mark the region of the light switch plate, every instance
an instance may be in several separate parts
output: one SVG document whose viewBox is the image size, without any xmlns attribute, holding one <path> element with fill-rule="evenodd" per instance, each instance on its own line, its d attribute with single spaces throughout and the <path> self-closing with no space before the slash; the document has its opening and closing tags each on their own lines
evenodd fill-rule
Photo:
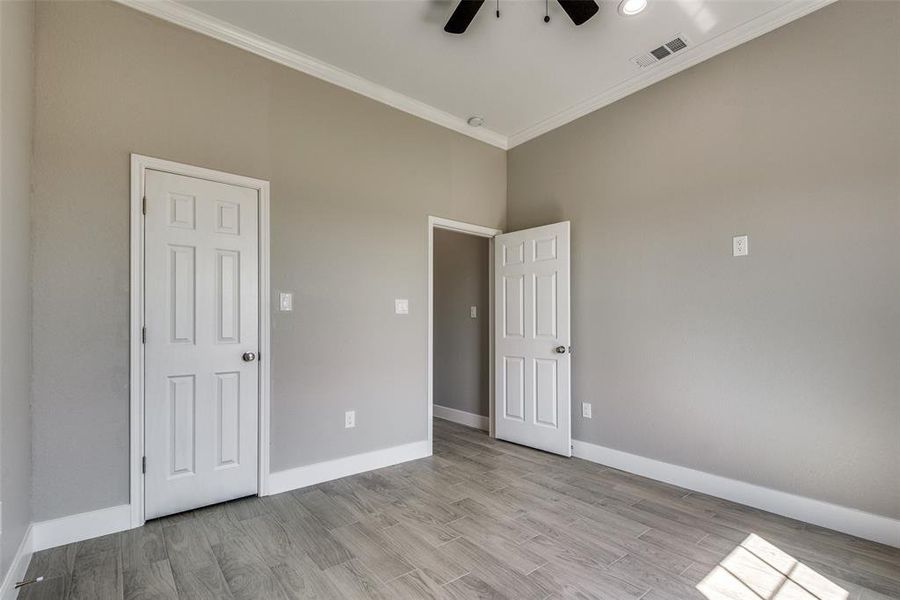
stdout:
<svg viewBox="0 0 900 600">
<path fill-rule="evenodd" d="M 733 256 L 737 257 L 740 256 L 747 256 L 749 253 L 749 239 L 747 235 L 742 235 L 733 237 Z"/>
<path fill-rule="evenodd" d="M 477 306 L 471 306 L 470 309 L 470 318 L 475 319 L 477 318 Z"/>
<path fill-rule="evenodd" d="M 292 311 L 293 299 L 293 294 L 290 292 L 281 292 L 279 295 L 279 311 L 286 312 Z"/>
<path fill-rule="evenodd" d="M 582 403 L 582 414 L 583 418 L 588 418 L 588 419 L 592 418 L 592 405 L 589 403 Z"/>
<path fill-rule="evenodd" d="M 345 428 L 355 428 L 355 411 L 345 411 Z"/>
<path fill-rule="evenodd" d="M 395 299 L 395 313 L 404 315 L 409 313 L 409 303 L 408 299 Z"/>
</svg>

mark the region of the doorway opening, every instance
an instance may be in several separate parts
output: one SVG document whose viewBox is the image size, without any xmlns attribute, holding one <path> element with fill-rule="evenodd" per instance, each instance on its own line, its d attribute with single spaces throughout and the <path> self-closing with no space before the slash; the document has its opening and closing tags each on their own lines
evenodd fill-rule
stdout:
<svg viewBox="0 0 900 600">
<path fill-rule="evenodd" d="M 433 452 L 433 419 L 434 415 L 458 417 L 470 426 L 483 424 L 482 416 L 462 409 L 435 403 L 436 385 L 453 380 L 452 376 L 435 379 L 435 327 L 436 293 L 455 295 L 460 284 L 449 280 L 451 292 L 436 290 L 435 273 L 438 259 L 435 255 L 435 231 L 444 230 L 489 239 L 488 258 L 488 354 L 489 391 L 487 428 L 491 437 L 568 457 L 572 455 L 571 384 L 570 222 L 566 221 L 505 233 L 495 229 L 432 217 L 428 219 L 428 273 L 427 420 L 428 442 Z M 439 402 L 448 403 L 447 395 L 462 394 L 454 383 L 450 390 L 441 390 Z M 472 304 L 463 303 L 463 315 L 471 319 Z M 460 299 L 449 309 L 458 317 Z M 440 368 L 445 368 L 450 359 L 442 358 Z M 474 406 L 469 399 L 461 406 Z"/>
<path fill-rule="evenodd" d="M 429 216 L 428 229 L 429 268 L 428 285 L 428 441 L 433 444 L 433 418 L 439 418 L 493 433 L 493 289 L 492 238 L 502 232 L 496 229 Z"/>
<path fill-rule="evenodd" d="M 433 303 L 434 329 L 433 347 L 434 357 L 433 401 L 435 417 L 488 431 L 490 384 L 489 330 L 487 310 L 489 303 L 489 239 L 451 230 L 437 229 L 434 233 L 434 299 Z"/>
</svg>

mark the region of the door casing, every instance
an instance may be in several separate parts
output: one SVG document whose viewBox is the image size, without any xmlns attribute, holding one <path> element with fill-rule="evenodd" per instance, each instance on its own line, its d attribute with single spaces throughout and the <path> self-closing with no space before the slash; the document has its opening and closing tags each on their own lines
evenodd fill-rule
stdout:
<svg viewBox="0 0 900 600">
<path fill-rule="evenodd" d="M 258 496 L 268 495 L 269 457 L 271 349 L 270 342 L 270 210 L 269 195 L 270 183 L 266 181 L 131 153 L 130 220 L 130 381 L 129 385 L 130 407 L 130 492 L 131 526 L 138 527 L 144 524 L 144 480 L 142 469 L 144 450 L 144 347 L 142 337 L 144 322 L 144 229 L 143 203 L 146 170 L 150 169 L 257 190 L 259 202 L 259 369 Z"/>
<path fill-rule="evenodd" d="M 504 232 L 498 229 L 429 215 L 427 226 L 427 348 L 426 354 L 427 392 L 427 438 L 429 453 L 432 454 L 433 436 L 433 344 L 434 316 L 433 312 L 434 300 L 434 229 L 443 229 L 489 239 L 490 246 L 488 254 L 489 264 L 489 322 L 489 382 L 490 395 L 489 402 L 489 435 L 494 438 L 494 376 L 493 295 L 493 238 Z"/>
</svg>

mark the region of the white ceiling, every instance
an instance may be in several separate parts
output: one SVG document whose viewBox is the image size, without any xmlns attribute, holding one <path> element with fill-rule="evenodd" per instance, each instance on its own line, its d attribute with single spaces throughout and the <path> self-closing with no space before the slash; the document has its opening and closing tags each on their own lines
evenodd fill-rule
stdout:
<svg viewBox="0 0 900 600">
<path fill-rule="evenodd" d="M 179 0 L 178 4 L 123 0 L 127 4 L 248 48 L 349 88 L 504 148 L 515 145 L 618 99 L 675 72 L 823 6 L 830 0 L 649 0 L 648 8 L 636 17 L 619 17 L 616 0 L 599 0 L 600 12 L 583 26 L 575 27 L 555 1 L 550 0 L 551 23 L 545 25 L 543 0 L 500 0 L 501 19 L 494 18 L 495 0 L 488 0 L 464 35 L 454 36 L 441 30 L 457 0 L 307 0 L 297 1 L 243 0 L 215 1 Z M 685 36 L 692 46 L 663 62 L 643 70 L 630 61 L 680 34 Z M 476 130 L 464 124 L 470 115 L 483 116 L 486 126 Z"/>
</svg>

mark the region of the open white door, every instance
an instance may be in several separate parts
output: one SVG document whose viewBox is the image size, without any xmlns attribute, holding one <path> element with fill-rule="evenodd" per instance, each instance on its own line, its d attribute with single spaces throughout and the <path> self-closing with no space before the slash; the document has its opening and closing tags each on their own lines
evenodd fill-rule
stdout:
<svg viewBox="0 0 900 600">
<path fill-rule="evenodd" d="M 569 347 L 570 343 L 570 223 L 563 222 L 555 224 L 499 235 L 494 238 L 495 350 L 495 435 L 500 439 L 571 457 L 571 371 Z"/>
</svg>

